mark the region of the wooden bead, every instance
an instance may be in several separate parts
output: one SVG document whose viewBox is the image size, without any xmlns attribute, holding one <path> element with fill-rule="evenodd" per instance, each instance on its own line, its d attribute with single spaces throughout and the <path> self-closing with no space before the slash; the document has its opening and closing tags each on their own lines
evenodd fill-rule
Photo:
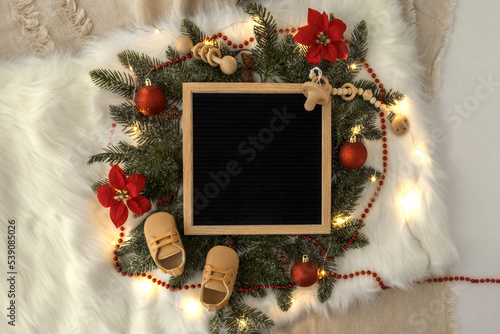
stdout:
<svg viewBox="0 0 500 334">
<path fill-rule="evenodd" d="M 342 95 L 347 95 L 348 93 L 347 88 L 343 88 L 342 91 Z"/>
<path fill-rule="evenodd" d="M 376 101 L 374 105 L 377 109 L 378 108 L 380 107 L 382 103 L 380 101 Z"/>
<path fill-rule="evenodd" d="M 175 46 L 176 50 L 182 55 L 185 55 L 190 53 L 193 47 L 193 43 L 191 39 L 187 36 L 186 35 L 182 35 L 177 38 Z"/>
<path fill-rule="evenodd" d="M 375 97 L 373 97 L 368 101 L 372 104 L 375 104 L 376 100 L 377 101 Z"/>
<path fill-rule="evenodd" d="M 409 127 L 409 123 L 407 117 L 403 115 L 399 115 L 394 118 L 394 119 L 391 124 L 391 132 L 396 135 L 400 136 L 406 133 Z"/>
<path fill-rule="evenodd" d="M 221 59 L 220 67 L 222 72 L 229 75 L 234 73 L 237 69 L 237 62 L 234 57 L 230 56 L 226 56 Z"/>
<path fill-rule="evenodd" d="M 370 100 L 372 98 L 373 94 L 371 90 L 367 90 L 365 91 L 364 91 L 363 95 L 363 99 L 366 101 Z"/>
<path fill-rule="evenodd" d="M 332 95 L 336 95 L 337 93 L 337 88 L 332 88 L 332 92 L 331 93 Z"/>
<path fill-rule="evenodd" d="M 385 104 L 381 104 L 380 109 L 383 113 L 384 112 L 387 110 L 387 106 Z"/>
<path fill-rule="evenodd" d="M 361 95 L 359 96 L 363 95 L 364 91 L 364 89 L 363 88 L 359 88 L 358 91 L 358 95 Z"/>
</svg>

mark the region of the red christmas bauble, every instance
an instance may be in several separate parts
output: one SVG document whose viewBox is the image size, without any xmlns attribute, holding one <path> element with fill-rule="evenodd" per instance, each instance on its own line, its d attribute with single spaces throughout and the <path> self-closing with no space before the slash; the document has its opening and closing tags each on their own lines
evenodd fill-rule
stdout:
<svg viewBox="0 0 500 334">
<path fill-rule="evenodd" d="M 147 85 L 140 88 L 137 92 L 135 96 L 135 103 L 138 110 L 142 113 L 146 115 L 151 116 L 159 114 L 165 109 L 166 105 L 166 98 L 164 92 L 157 86 L 151 85 Z"/>
<path fill-rule="evenodd" d="M 340 150 L 339 154 L 340 162 L 344 168 L 351 170 L 359 169 L 363 166 L 367 158 L 367 151 L 365 146 L 361 142 L 357 141 L 358 142 L 348 142 L 343 145 Z"/>
<path fill-rule="evenodd" d="M 304 255 L 302 259 L 295 262 L 292 267 L 290 273 L 292 281 L 298 286 L 303 287 L 307 287 L 313 285 L 317 281 L 318 277 L 318 269 L 317 265 L 313 262 L 309 260 L 307 255 Z"/>
</svg>

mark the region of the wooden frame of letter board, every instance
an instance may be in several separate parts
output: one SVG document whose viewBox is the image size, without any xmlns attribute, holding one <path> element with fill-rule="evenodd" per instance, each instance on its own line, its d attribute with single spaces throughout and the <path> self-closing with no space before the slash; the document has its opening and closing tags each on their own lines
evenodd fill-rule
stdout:
<svg viewBox="0 0 500 334">
<path fill-rule="evenodd" d="M 331 107 L 329 102 L 322 109 L 322 169 L 321 196 L 322 200 L 321 207 L 321 224 L 285 225 L 210 225 L 200 226 L 194 225 L 193 206 L 193 117 L 193 93 L 206 93 L 223 94 L 228 93 L 251 94 L 302 94 L 301 88 L 303 84 L 271 83 L 183 83 L 183 111 L 182 120 L 183 142 L 183 189 L 184 211 L 184 235 L 233 235 L 256 234 L 323 234 L 330 233 L 331 229 Z"/>
</svg>

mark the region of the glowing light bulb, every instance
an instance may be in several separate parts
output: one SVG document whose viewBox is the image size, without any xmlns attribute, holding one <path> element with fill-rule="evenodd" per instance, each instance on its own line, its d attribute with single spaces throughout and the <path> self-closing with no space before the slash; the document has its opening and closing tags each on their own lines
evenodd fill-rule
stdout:
<svg viewBox="0 0 500 334">
<path fill-rule="evenodd" d="M 133 71 L 133 68 L 130 64 L 129 69 L 131 71 Z"/>
<path fill-rule="evenodd" d="M 295 301 L 295 299 L 293 297 L 291 300 L 292 305 Z"/>
<path fill-rule="evenodd" d="M 155 29 L 154 31 L 155 33 L 159 33 L 159 29 Z"/>
<path fill-rule="evenodd" d="M 431 162 L 430 156 L 426 155 L 425 150 L 420 147 L 422 146 L 417 146 L 412 152 L 411 156 L 410 154 L 410 159 L 415 163 L 418 165 L 423 164 L 430 164 Z"/>
<path fill-rule="evenodd" d="M 190 300 L 185 304 L 184 309 L 188 315 L 192 315 L 191 316 L 200 314 L 201 312 L 200 303 L 194 300 Z"/>
<path fill-rule="evenodd" d="M 370 179 L 371 182 L 376 182 L 377 179 L 375 175 L 373 175 Z"/>
<path fill-rule="evenodd" d="M 350 65 L 352 66 L 350 66 L 352 70 L 356 70 L 357 69 L 357 65 L 354 63 L 352 64 Z"/>
<path fill-rule="evenodd" d="M 137 285 L 139 290 L 146 295 L 149 295 L 152 289 L 153 285 L 150 280 L 144 279 L 142 281 L 141 279 Z"/>
<path fill-rule="evenodd" d="M 332 223 L 334 226 L 339 227 L 343 225 L 347 220 L 347 218 L 345 216 L 339 215 L 335 217 L 334 216 Z"/>
<path fill-rule="evenodd" d="M 136 132 L 138 128 L 136 127 L 138 126 L 134 126 L 133 131 Z"/>
<path fill-rule="evenodd" d="M 408 218 L 416 214 L 417 214 L 420 209 L 421 205 L 420 199 L 418 195 L 415 190 L 411 189 L 402 195 L 400 202 L 402 204 L 405 215 Z"/>
<path fill-rule="evenodd" d="M 205 40 L 204 44 L 207 45 L 209 44 L 209 40 Z"/>
<path fill-rule="evenodd" d="M 242 318 L 238 321 L 238 329 L 239 331 L 243 331 L 247 329 L 248 327 L 248 323 L 246 319 Z"/>
<path fill-rule="evenodd" d="M 113 241 L 112 244 L 115 245 L 116 245 L 116 242 Z"/>
<path fill-rule="evenodd" d="M 358 135 L 364 128 L 364 126 L 362 125 L 356 125 L 356 126 L 352 128 L 352 131 L 353 135 Z"/>
</svg>

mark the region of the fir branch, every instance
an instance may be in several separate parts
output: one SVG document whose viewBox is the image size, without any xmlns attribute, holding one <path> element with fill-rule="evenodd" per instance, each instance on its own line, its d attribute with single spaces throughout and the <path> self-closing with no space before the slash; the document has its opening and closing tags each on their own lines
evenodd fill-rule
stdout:
<svg viewBox="0 0 500 334">
<path fill-rule="evenodd" d="M 293 297 L 292 294 L 293 289 L 291 288 L 289 289 L 273 289 L 274 292 L 277 300 L 277 304 L 280 308 L 283 311 L 287 311 L 291 308 L 292 304 Z"/>
<path fill-rule="evenodd" d="M 333 278 L 327 276 L 319 280 L 318 289 L 318 298 L 322 304 L 327 301 L 331 298 L 331 297 L 333 290 L 335 281 L 337 281 Z"/>
<path fill-rule="evenodd" d="M 336 194 L 332 198 L 332 210 L 336 211 L 341 209 L 348 212 L 354 211 L 365 188 L 365 184 L 369 181 L 370 177 L 376 172 L 371 168 L 363 167 L 357 170 L 349 171 L 345 170 L 337 161 L 333 166 L 332 181 L 332 193 Z"/>
<path fill-rule="evenodd" d="M 323 58 L 317 66 L 323 70 L 323 74 L 328 78 L 332 87 L 340 87 L 344 84 L 348 82 L 352 82 L 358 70 L 352 70 L 350 66 L 352 62 L 349 58 L 346 60 L 338 60 L 334 63 L 330 62 Z"/>
<path fill-rule="evenodd" d="M 404 99 L 404 95 L 400 92 L 398 91 L 388 90 L 390 91 L 386 92 L 384 99 L 383 99 L 385 104 L 389 106 L 389 105 L 393 105 L 403 100 Z"/>
<path fill-rule="evenodd" d="M 351 35 L 350 39 L 349 57 L 354 61 L 358 61 L 362 58 L 366 57 L 368 49 L 367 47 L 368 31 L 367 23 L 363 20 L 357 23 Z"/>
<path fill-rule="evenodd" d="M 245 13 L 249 14 L 255 23 L 254 30 L 255 37 L 257 44 L 252 51 L 256 65 L 255 71 L 260 74 L 262 78 L 262 82 L 266 82 L 277 74 L 276 60 L 279 59 L 277 45 L 278 37 L 277 26 L 272 15 L 262 5 L 253 3 L 254 4 L 248 4 L 245 8 Z"/>
<path fill-rule="evenodd" d="M 335 256 L 341 256 L 345 254 L 344 245 L 351 241 L 350 249 L 354 249 L 359 248 L 366 246 L 368 242 L 365 236 L 358 232 L 365 225 L 361 221 L 355 218 L 351 218 L 344 222 L 341 227 L 334 224 L 334 231 L 331 235 L 336 235 L 334 236 L 336 247 L 332 247 L 329 251 L 329 254 L 333 254 Z M 330 272 L 334 272 L 334 269 L 331 269 Z M 355 236 L 354 241 L 351 237 Z"/>
<path fill-rule="evenodd" d="M 130 161 L 135 159 L 138 154 L 137 148 L 121 140 L 117 145 L 111 145 L 108 147 L 103 149 L 105 153 L 101 153 L 91 156 L 86 164 L 103 163 L 113 163 L 117 164 Z"/>
<path fill-rule="evenodd" d="M 191 67 L 185 63 L 187 62 L 180 62 L 168 67 L 166 70 L 158 71 L 154 72 L 152 81 L 154 81 L 154 84 L 161 88 L 164 92 L 166 96 L 168 101 L 178 105 L 182 104 L 182 84 L 185 82 L 196 82 L 197 75 L 188 67 Z"/>
<path fill-rule="evenodd" d="M 222 329 L 223 323 L 223 310 L 221 309 L 216 312 L 215 311 L 214 317 L 210 320 L 209 324 L 210 334 L 219 334 L 221 329 Z"/>
<path fill-rule="evenodd" d="M 121 72 L 104 69 L 98 69 L 90 71 L 90 75 L 92 82 L 102 89 L 115 93 L 123 97 L 130 99 L 133 97 L 137 88 L 136 85 L 135 80 L 130 74 Z"/>
<path fill-rule="evenodd" d="M 117 251 L 118 261 L 123 272 L 130 273 L 143 273 L 151 271 L 158 268 L 151 257 L 144 232 L 144 225 L 146 218 L 129 234 L 129 237 Z"/>
<path fill-rule="evenodd" d="M 166 58 L 171 60 L 175 60 L 176 58 L 180 58 L 181 56 L 177 51 L 176 49 L 171 46 L 168 46 L 165 52 Z"/>
<path fill-rule="evenodd" d="M 181 22 L 181 28 L 180 26 L 181 33 L 190 37 L 194 44 L 198 43 L 200 40 L 204 40 L 209 37 L 203 32 L 201 30 L 195 23 L 187 19 L 183 19 Z"/>
<path fill-rule="evenodd" d="M 278 52 L 281 56 L 277 69 L 277 76 L 286 82 L 305 82 L 309 80 L 308 76 L 310 69 L 310 65 L 305 57 L 307 51 L 307 47 L 296 43 L 291 35 L 286 35 L 278 44 Z"/>
<path fill-rule="evenodd" d="M 274 322 L 265 314 L 261 312 L 256 309 L 244 304 L 236 304 L 231 306 L 231 308 L 224 320 L 224 327 L 229 334 L 239 334 L 242 330 L 246 333 L 260 333 L 260 329 L 268 329 L 274 326 Z M 245 326 L 241 327 L 241 322 L 243 319 Z"/>
<path fill-rule="evenodd" d="M 135 51 L 131 50 L 124 50 L 118 54 L 118 58 L 121 64 L 127 69 L 133 68 L 134 73 L 142 77 L 146 74 L 148 70 L 157 65 L 162 63 L 160 60 L 149 56 L 143 53 L 141 54 Z"/>
<path fill-rule="evenodd" d="M 222 82 L 235 82 L 239 81 L 239 73 L 238 71 L 230 75 L 225 74 L 221 71 L 219 67 L 214 67 L 207 63 L 200 61 L 196 61 L 191 65 L 191 69 L 196 73 L 199 81 Z"/>
</svg>

